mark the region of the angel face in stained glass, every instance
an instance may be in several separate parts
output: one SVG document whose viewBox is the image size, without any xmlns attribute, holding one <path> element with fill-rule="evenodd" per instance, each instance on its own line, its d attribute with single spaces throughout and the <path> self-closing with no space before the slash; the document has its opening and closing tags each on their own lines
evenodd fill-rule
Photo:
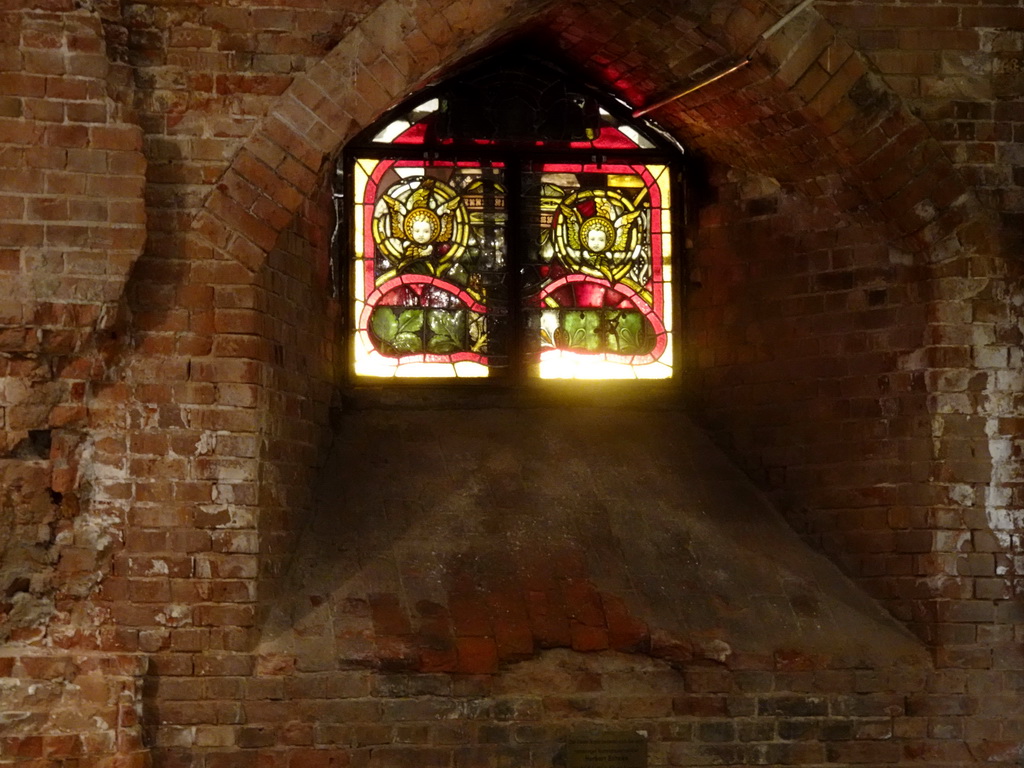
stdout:
<svg viewBox="0 0 1024 768">
<path fill-rule="evenodd" d="M 396 272 L 441 275 L 458 259 L 466 244 L 467 215 L 461 196 L 443 181 L 429 177 L 413 177 L 397 182 L 382 195 L 374 216 L 373 233 L 381 254 Z"/>
<path fill-rule="evenodd" d="M 643 244 L 646 240 L 644 210 L 640 205 L 642 200 L 631 201 L 613 190 L 589 189 L 574 192 L 565 197 L 558 205 L 558 216 L 555 226 L 555 249 L 564 265 L 570 269 L 606 279 L 614 283 L 622 280 L 643 265 Z"/>
</svg>

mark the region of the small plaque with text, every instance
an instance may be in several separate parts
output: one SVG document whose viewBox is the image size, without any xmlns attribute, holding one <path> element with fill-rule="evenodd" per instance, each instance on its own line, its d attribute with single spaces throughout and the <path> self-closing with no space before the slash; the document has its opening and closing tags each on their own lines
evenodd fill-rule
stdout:
<svg viewBox="0 0 1024 768">
<path fill-rule="evenodd" d="M 566 746 L 566 760 L 567 768 L 647 768 L 647 743 L 645 737 L 633 732 L 619 732 L 599 735 L 590 738 L 570 741 Z"/>
</svg>

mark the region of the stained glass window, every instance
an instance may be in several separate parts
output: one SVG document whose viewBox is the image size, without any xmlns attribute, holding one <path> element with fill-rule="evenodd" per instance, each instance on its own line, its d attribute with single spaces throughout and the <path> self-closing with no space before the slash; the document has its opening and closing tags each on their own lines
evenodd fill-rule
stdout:
<svg viewBox="0 0 1024 768">
<path fill-rule="evenodd" d="M 505 241 L 506 220 L 504 174 L 500 166 L 483 167 L 479 162 L 437 162 L 429 164 L 414 160 L 362 158 L 354 164 L 354 244 L 355 373 L 370 376 L 440 376 L 473 377 L 489 376 L 491 369 L 505 364 L 502 337 L 507 331 L 507 305 Z"/>
<path fill-rule="evenodd" d="M 510 67 L 506 64 L 486 66 L 405 107 L 351 146 L 339 173 L 345 177 L 349 202 L 347 238 L 351 246 L 352 367 L 357 376 L 380 378 L 562 378 L 665 379 L 673 374 L 672 232 L 673 152 L 650 126 L 621 119 L 590 91 L 569 86 L 563 73 L 541 65 Z"/>
<path fill-rule="evenodd" d="M 543 378 L 667 378 L 672 372 L 670 267 L 670 173 L 666 165 L 605 163 L 543 163 L 524 173 L 523 190 L 530 247 L 526 249 L 522 295 L 527 364 Z"/>
</svg>

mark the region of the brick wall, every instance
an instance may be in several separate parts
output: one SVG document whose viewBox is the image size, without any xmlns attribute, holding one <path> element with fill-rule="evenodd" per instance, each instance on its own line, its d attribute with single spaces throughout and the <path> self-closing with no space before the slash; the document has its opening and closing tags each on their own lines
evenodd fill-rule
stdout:
<svg viewBox="0 0 1024 768">
<path fill-rule="evenodd" d="M 696 226 L 689 322 L 696 332 L 691 339 L 693 360 L 701 372 L 696 412 L 742 462 L 751 476 L 772 492 L 798 527 L 885 601 L 908 600 L 913 594 L 914 556 L 930 551 L 930 540 L 915 543 L 911 525 L 890 518 L 890 511 L 929 504 L 914 495 L 931 468 L 931 444 L 921 426 L 929 421 L 924 371 L 916 370 L 911 357 L 922 345 L 928 309 L 922 271 L 891 251 L 882 233 L 848 220 L 823 198 L 812 208 L 764 177 L 716 168 L 716 200 L 701 210 Z M 904 621 L 914 621 L 908 606 L 889 605 Z"/>
<path fill-rule="evenodd" d="M 143 188 L 146 160 L 141 151 L 142 132 L 132 119 L 130 75 L 109 45 L 107 18 L 57 2 L 28 13 L 10 8 L 3 10 L 0 91 L 0 374 L 0 525 L 3 559 L 0 572 L 0 639 L 10 647 L 3 651 L 3 755 L 28 761 L 57 762 L 70 755 L 138 753 L 142 738 L 134 715 L 145 658 L 103 654 L 103 617 L 92 600 L 121 540 L 125 495 L 112 487 L 100 491 L 101 478 L 117 474 L 111 463 L 123 462 L 123 443 L 109 442 L 99 410 L 90 419 L 88 405 L 99 385 L 109 379 L 123 328 L 118 308 L 129 272 L 146 236 Z"/>
<path fill-rule="evenodd" d="M 288 0 L 275 4 L 75 3 L 55 0 L 0 10 L 0 640 L 0 762 L 31 765 L 247 764 L 255 753 L 269 764 L 430 762 L 446 766 L 552 761 L 554 743 L 585 727 L 642 727 L 651 734 L 652 764 L 1015 764 L 1019 761 L 1021 656 L 1020 275 L 1022 97 L 1020 8 L 998 3 L 815 3 L 768 41 L 757 42 L 784 10 L 756 1 L 676 8 L 629 0 L 586 3 L 529 0 L 369 1 L 331 10 Z M 332 218 L 326 179 L 343 142 L 412 90 L 466 57 L 517 30 L 560 53 L 632 105 L 650 104 L 752 52 L 749 66 L 652 114 L 708 162 L 707 195 L 693 206 L 686 379 L 698 415 L 813 546 L 826 553 L 930 648 L 933 660 L 898 669 L 816 659 L 691 664 L 570 647 L 477 674 L 380 671 L 309 671 L 253 652 L 301 527 L 318 508 L 313 491 L 331 429 L 328 413 L 342 358 L 324 262 Z"/>
<path fill-rule="evenodd" d="M 262 574 L 269 584 L 278 578 L 293 554 L 296 538 L 307 515 L 316 509 L 314 470 L 323 465 L 327 449 L 333 440 L 329 415 L 342 364 L 342 343 L 338 336 L 340 306 L 330 298 L 333 286 L 329 263 L 335 219 L 330 181 L 333 174 L 329 167 L 312 199 L 303 205 L 293 226 L 282 234 L 277 247 L 269 254 L 264 283 L 267 311 L 258 317 L 266 324 L 263 332 L 271 347 L 272 367 L 266 389 L 266 409 L 273 416 L 265 434 L 263 474 L 260 478 L 260 552 L 263 557 Z"/>
<path fill-rule="evenodd" d="M 181 732 L 195 731 L 195 745 L 186 750 L 168 746 L 166 764 L 191 764 L 202 753 L 208 766 L 248 765 L 256 753 L 268 765 L 364 765 L 490 766 L 500 764 L 552 765 L 567 741 L 611 728 L 645 733 L 650 765 L 877 765 L 922 764 L 937 767 L 1015 759 L 1016 743 L 989 741 L 972 753 L 963 740 L 963 708 L 987 709 L 966 693 L 967 682 L 907 667 L 870 670 L 821 665 L 813 659 L 749 659 L 734 666 L 692 666 L 680 671 L 664 663 L 607 652 L 586 655 L 554 650 L 539 660 L 523 662 L 495 676 L 469 676 L 386 674 L 361 671 L 256 676 L 221 680 L 243 699 L 249 725 L 209 724 L 210 717 L 189 706 L 191 726 L 178 727 Z M 998 720 L 999 710 L 986 713 Z"/>
</svg>

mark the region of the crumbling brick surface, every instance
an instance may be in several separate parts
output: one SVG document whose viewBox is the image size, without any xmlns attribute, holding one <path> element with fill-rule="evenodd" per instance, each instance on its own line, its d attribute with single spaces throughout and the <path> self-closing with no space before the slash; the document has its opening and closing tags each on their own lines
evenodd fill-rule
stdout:
<svg viewBox="0 0 1024 768">
<path fill-rule="evenodd" d="M 30 766 L 439 765 L 550 764 L 567 737 L 593 727 L 647 730 L 653 765 L 1017 765 L 1023 738 L 1020 708 L 1021 312 L 1021 9 L 1004 3 L 817 2 L 762 38 L 795 3 L 650 3 L 637 0 L 368 0 L 331 8 L 298 0 L 209 4 L 49 0 L 0 9 L 0 641 L 0 763 Z M 742 658 L 669 632 L 568 560 L 527 562 L 513 581 L 461 582 L 413 601 L 387 570 L 369 571 L 364 596 L 310 606 L 293 647 L 266 650 L 264 630 L 305 524 L 319 512 L 314 490 L 328 441 L 356 439 L 333 429 L 329 412 L 344 365 L 340 308 L 328 267 L 332 221 L 329 179 L 343 143 L 416 88 L 502 38 L 520 32 L 635 107 L 651 106 L 750 56 L 747 66 L 650 113 L 691 150 L 685 261 L 679 256 L 687 401 L 702 422 L 802 533 L 930 648 L 932 662 L 888 666 L 784 652 Z M 807 591 L 782 592 L 789 611 L 813 610 Z M 341 622 L 325 657 L 323 615 Z M 541 577 L 558 563 L 563 581 L 555 591 Z"/>
</svg>

